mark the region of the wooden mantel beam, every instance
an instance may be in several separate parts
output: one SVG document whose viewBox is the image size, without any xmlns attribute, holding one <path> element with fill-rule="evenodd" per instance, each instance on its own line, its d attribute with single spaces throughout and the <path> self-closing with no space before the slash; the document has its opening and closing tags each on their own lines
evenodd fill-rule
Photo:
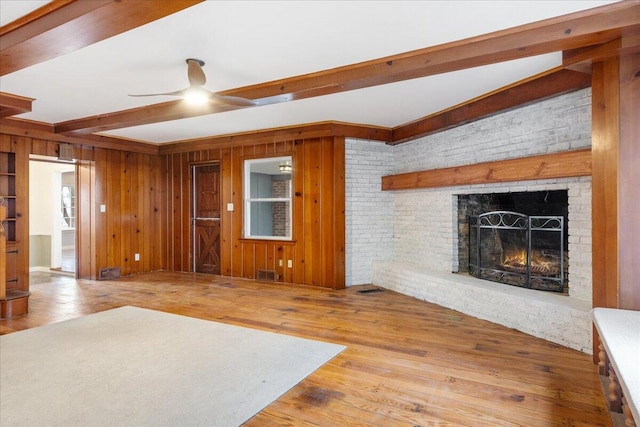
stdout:
<svg viewBox="0 0 640 427">
<path fill-rule="evenodd" d="M 403 190 L 493 183 L 586 176 L 591 175 L 591 149 L 585 149 L 572 151 L 476 164 L 392 175 L 382 177 L 382 190 Z"/>
<path fill-rule="evenodd" d="M 7 93 L 0 92 L 0 118 L 26 113 L 32 111 L 32 105 L 33 99 Z"/>
<path fill-rule="evenodd" d="M 30 66 L 71 52 L 177 12 L 204 0 L 174 0 L 152 1 L 126 0 L 55 0 L 21 18 L 0 28 L 0 76 L 8 74 Z"/>
<path fill-rule="evenodd" d="M 260 106 L 336 93 L 460 70 L 504 61 L 513 60 L 553 52 L 569 50 L 605 43 L 618 37 L 626 29 L 640 24 L 640 1 L 632 0 L 617 3 L 449 43 L 323 71 L 220 92 L 224 95 L 238 96 L 256 100 Z M 146 107 L 150 112 L 135 111 L 135 117 L 128 117 L 129 111 L 109 113 L 70 121 L 56 125 L 56 132 L 67 134 L 93 133 L 96 129 L 103 131 L 175 119 L 175 109 L 169 109 L 166 117 L 160 111 L 166 107 L 159 104 Z M 203 109 L 189 110 L 183 107 L 179 118 L 193 117 L 215 113 Z"/>
</svg>

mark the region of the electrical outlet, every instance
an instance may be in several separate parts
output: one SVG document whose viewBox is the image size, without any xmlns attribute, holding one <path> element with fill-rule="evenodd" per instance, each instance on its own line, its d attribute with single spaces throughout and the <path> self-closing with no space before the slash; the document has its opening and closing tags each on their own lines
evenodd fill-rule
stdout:
<svg viewBox="0 0 640 427">
<path fill-rule="evenodd" d="M 284 265 L 284 261 L 283 259 L 279 259 L 279 267 L 283 267 Z"/>
<path fill-rule="evenodd" d="M 140 255 L 141 254 L 137 253 L 135 254 L 134 255 L 134 260 L 136 261 L 140 261 Z"/>
<path fill-rule="evenodd" d="M 105 213 L 106 211 L 106 206 L 105 204 L 101 204 L 100 207 L 100 211 L 101 213 Z"/>
<path fill-rule="evenodd" d="M 288 268 L 292 268 L 293 267 L 293 263 L 292 260 L 288 260 L 287 263 Z"/>
</svg>

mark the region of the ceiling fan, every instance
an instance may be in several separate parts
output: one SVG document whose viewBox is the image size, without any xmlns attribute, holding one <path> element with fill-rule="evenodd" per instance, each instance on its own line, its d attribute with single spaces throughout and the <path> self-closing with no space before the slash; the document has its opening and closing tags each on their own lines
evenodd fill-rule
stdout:
<svg viewBox="0 0 640 427">
<path fill-rule="evenodd" d="M 181 97 L 191 104 L 203 104 L 209 101 L 236 106 L 243 107 L 257 105 L 255 101 L 245 98 L 233 96 L 221 95 L 211 92 L 203 87 L 206 82 L 206 77 L 202 69 L 205 64 L 204 61 L 190 57 L 186 61 L 188 68 L 188 73 L 189 87 L 181 90 L 166 93 L 146 94 L 130 94 L 129 96 L 135 97 L 156 96 L 174 96 Z"/>
</svg>

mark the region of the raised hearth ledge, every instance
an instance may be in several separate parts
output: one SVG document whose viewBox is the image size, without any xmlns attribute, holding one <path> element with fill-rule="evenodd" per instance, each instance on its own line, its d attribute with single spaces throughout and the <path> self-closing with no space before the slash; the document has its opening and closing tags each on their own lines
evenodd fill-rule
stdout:
<svg viewBox="0 0 640 427">
<path fill-rule="evenodd" d="M 445 273 L 431 270 L 411 264 L 392 261 L 373 261 L 372 266 L 372 283 L 378 286 L 461 312 L 469 315 L 521 331 L 526 333 L 588 354 L 592 354 L 592 326 L 590 312 L 592 303 L 560 294 L 515 287 L 492 282 L 461 274 Z"/>
</svg>

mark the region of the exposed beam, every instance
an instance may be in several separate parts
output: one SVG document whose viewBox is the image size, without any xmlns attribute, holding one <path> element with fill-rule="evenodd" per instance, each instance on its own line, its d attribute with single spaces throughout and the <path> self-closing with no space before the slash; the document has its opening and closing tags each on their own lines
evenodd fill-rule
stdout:
<svg viewBox="0 0 640 427">
<path fill-rule="evenodd" d="M 85 135 L 81 137 L 75 137 L 55 134 L 53 125 L 39 122 L 14 118 L 0 118 L 0 132 L 6 134 L 22 136 L 58 142 L 78 144 L 88 146 L 148 154 L 158 154 L 159 149 L 157 145 L 146 143 L 96 135 Z"/>
<path fill-rule="evenodd" d="M 640 0 L 621 2 L 466 39 L 338 68 L 226 91 L 221 94 L 239 96 L 257 100 L 263 104 L 273 103 L 357 89 L 422 77 L 542 54 L 579 48 L 604 43 L 616 38 L 630 27 L 640 27 Z"/>
<path fill-rule="evenodd" d="M 7 93 L 0 92 L 0 118 L 31 112 L 33 99 Z"/>
<path fill-rule="evenodd" d="M 640 0 L 621 2 L 471 38 L 328 70 L 220 92 L 224 95 L 238 96 L 256 100 L 261 105 L 271 104 L 341 92 L 443 73 L 552 52 L 575 49 L 605 43 L 616 38 L 630 27 L 640 26 Z M 56 132 L 80 134 L 126 127 L 215 113 L 200 109 L 184 109 L 179 113 L 164 103 L 145 107 L 150 113 L 145 113 L 137 109 L 104 114 L 56 124 Z M 136 116 L 127 117 L 131 112 Z"/>
<path fill-rule="evenodd" d="M 66 135 L 79 135 L 105 131 L 122 128 L 174 120 L 234 110 L 244 107 L 211 103 L 200 106 L 187 105 L 183 100 L 174 100 L 148 106 L 134 108 L 111 113 L 101 114 L 54 124 L 55 132 Z"/>
<path fill-rule="evenodd" d="M 553 70 L 513 84 L 477 98 L 407 124 L 393 128 L 392 146 L 409 140 L 439 132 L 518 107 L 559 95 L 585 88 L 590 86 L 591 80 L 590 76 L 573 71 L 558 68 Z"/>
<path fill-rule="evenodd" d="M 63 55 L 169 15 L 198 3 L 204 0 L 175 0 L 153 1 L 125 0 L 55 0 L 24 17 L 0 28 L 0 76 L 8 74 L 38 63 Z"/>
<path fill-rule="evenodd" d="M 594 46 L 590 46 L 582 48 L 569 50 L 563 52 L 563 67 L 572 70 L 589 74 L 591 74 L 591 65 L 593 62 L 615 57 L 619 55 L 619 50 L 621 46 L 620 39 L 616 39 L 609 42 Z"/>
<path fill-rule="evenodd" d="M 572 177 L 591 175 L 591 149 L 585 149 L 572 151 L 476 164 L 392 175 L 382 177 L 382 190 L 405 190 L 423 188 L 431 188 L 477 184 Z"/>
</svg>

